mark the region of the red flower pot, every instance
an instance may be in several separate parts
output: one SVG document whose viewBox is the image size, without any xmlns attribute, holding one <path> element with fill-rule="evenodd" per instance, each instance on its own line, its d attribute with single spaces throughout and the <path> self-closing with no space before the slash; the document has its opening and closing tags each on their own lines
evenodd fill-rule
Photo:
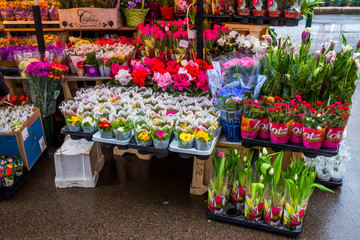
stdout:
<svg viewBox="0 0 360 240">
<path fill-rule="evenodd" d="M 291 11 L 284 11 L 284 17 L 287 18 L 297 18 L 301 15 L 303 15 L 299 12 Z"/>
<path fill-rule="evenodd" d="M 254 16 L 266 16 L 267 11 L 265 10 L 254 10 L 253 8 L 252 13 Z"/>
<path fill-rule="evenodd" d="M 163 20 L 170 20 L 174 19 L 174 7 L 160 7 L 161 15 L 162 13 Z"/>
<path fill-rule="evenodd" d="M 251 9 L 239 9 L 237 10 L 238 14 L 239 15 L 243 16 L 247 16 L 251 15 Z"/>
<path fill-rule="evenodd" d="M 269 11 L 268 9 L 268 16 L 271 17 L 281 17 L 283 13 L 282 11 Z"/>
</svg>

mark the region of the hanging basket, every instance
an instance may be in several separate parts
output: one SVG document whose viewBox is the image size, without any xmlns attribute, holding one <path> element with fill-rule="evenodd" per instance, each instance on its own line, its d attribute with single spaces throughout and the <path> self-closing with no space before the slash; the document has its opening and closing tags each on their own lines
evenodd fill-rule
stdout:
<svg viewBox="0 0 360 240">
<path fill-rule="evenodd" d="M 136 27 L 140 24 L 142 24 L 145 22 L 145 18 L 149 10 L 148 8 L 146 9 L 133 9 L 129 10 L 127 9 L 123 9 L 123 12 L 126 18 L 127 24 L 130 27 Z"/>
<path fill-rule="evenodd" d="M 189 20 L 189 16 L 190 8 L 197 3 L 195 2 L 191 4 L 190 4 L 188 8 L 187 9 L 187 26 L 188 38 L 194 40 L 192 39 L 196 39 L 197 35 L 197 30 L 195 29 L 190 29 Z"/>
<path fill-rule="evenodd" d="M 197 35 L 197 30 L 195 29 L 189 29 L 188 32 L 188 38 L 191 39 L 196 39 Z"/>
</svg>

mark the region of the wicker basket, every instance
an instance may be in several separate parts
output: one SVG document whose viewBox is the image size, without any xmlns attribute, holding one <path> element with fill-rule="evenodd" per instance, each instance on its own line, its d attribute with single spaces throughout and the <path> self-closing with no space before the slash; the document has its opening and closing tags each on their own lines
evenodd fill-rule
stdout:
<svg viewBox="0 0 360 240">
<path fill-rule="evenodd" d="M 127 24 L 130 27 L 136 27 L 140 24 L 142 24 L 145 22 L 145 18 L 149 10 L 149 8 L 145 9 L 133 9 L 129 10 L 127 9 L 123 9 L 124 14 L 126 18 Z"/>
</svg>

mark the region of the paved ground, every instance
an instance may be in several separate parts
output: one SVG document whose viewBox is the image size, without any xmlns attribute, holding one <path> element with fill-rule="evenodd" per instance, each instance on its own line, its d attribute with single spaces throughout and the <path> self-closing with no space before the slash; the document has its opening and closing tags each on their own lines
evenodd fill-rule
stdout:
<svg viewBox="0 0 360 240">
<path fill-rule="evenodd" d="M 190 196 L 189 189 L 192 172 L 192 161 L 180 159 L 175 156 L 171 156 L 165 159 L 153 159 L 149 161 L 141 161 L 134 157 L 129 155 L 114 160 L 110 152 L 106 151 L 106 162 L 97 187 L 93 189 L 56 189 L 54 183 L 55 172 L 53 160 L 49 159 L 18 193 L 12 199 L 0 201 L 0 220 L 1 224 L 0 239 L 272 239 L 282 239 L 283 237 L 256 230 L 245 228 L 208 220 L 205 214 L 207 196 Z M 353 102 L 352 116 L 349 122 L 346 142 L 351 147 L 352 159 L 348 164 L 343 187 L 332 194 L 315 191 L 312 197 L 306 214 L 303 233 L 298 239 L 358 239 L 360 232 L 360 192 L 359 179 L 360 163 L 358 159 L 360 152 L 360 133 L 359 129 L 360 105 L 360 92 L 359 88 Z M 344 22 L 345 29 L 349 29 L 347 34 L 358 35 L 360 30 L 358 24 L 356 32 L 351 33 L 349 27 L 356 19 L 349 20 L 347 15 L 346 19 L 331 19 L 339 23 Z M 317 17 L 315 26 L 318 30 L 327 18 Z M 301 27 L 287 31 L 290 34 L 300 34 Z M 340 26 L 335 24 L 332 28 L 326 25 L 326 29 L 335 29 Z"/>
</svg>

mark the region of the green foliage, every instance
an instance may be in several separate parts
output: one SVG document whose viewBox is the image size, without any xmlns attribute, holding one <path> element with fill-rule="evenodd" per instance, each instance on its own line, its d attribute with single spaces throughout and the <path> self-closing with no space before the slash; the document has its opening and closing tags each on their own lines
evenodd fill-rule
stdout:
<svg viewBox="0 0 360 240">
<path fill-rule="evenodd" d="M 84 61 L 85 65 L 89 66 L 93 66 L 97 67 L 100 66 L 100 60 L 96 58 L 96 54 L 95 52 L 91 52 L 87 54 L 86 55 L 86 60 Z"/>
<path fill-rule="evenodd" d="M 174 7 L 174 0 L 156 0 L 159 4 L 161 7 Z"/>
</svg>

